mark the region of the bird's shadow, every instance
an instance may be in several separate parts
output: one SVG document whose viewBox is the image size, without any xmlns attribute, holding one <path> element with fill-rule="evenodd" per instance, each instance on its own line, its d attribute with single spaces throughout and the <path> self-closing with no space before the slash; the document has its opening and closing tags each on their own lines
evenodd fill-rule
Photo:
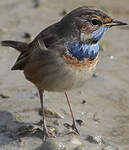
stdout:
<svg viewBox="0 0 129 150">
<path fill-rule="evenodd" d="M 17 121 L 15 117 L 10 112 L 6 111 L 0 111 L 0 146 L 5 145 L 11 144 L 12 142 L 16 142 L 16 144 L 21 145 L 20 143 L 22 142 L 22 138 L 28 137 L 33 138 L 37 137 L 41 139 L 41 141 L 43 141 L 43 133 L 42 128 L 41 126 L 42 122 L 36 123 L 38 124 L 30 123 L 26 123 L 21 121 Z M 46 150 L 46 147 L 51 147 L 56 146 L 56 143 L 52 141 L 52 144 L 50 140 L 43 142 L 41 142 L 41 146 L 40 143 L 35 150 L 40 150 L 45 148 Z M 66 133 L 67 129 L 63 131 L 62 130 L 63 135 L 64 135 L 70 132 L 69 131 L 67 132 Z M 55 134 L 58 135 L 58 133 Z M 63 136 L 58 136 L 61 137 Z M 50 139 L 51 141 L 51 138 Z"/>
<path fill-rule="evenodd" d="M 37 128 L 33 128 L 32 124 L 28 123 L 20 122 L 21 121 L 16 121 L 11 113 L 7 111 L 0 111 L 0 145 L 7 144 L 8 144 L 13 141 L 20 141 L 20 138 L 27 137 L 37 137 L 41 139 L 43 139 L 43 134 L 41 129 L 40 129 L 41 127 L 40 124 L 38 129 L 38 124 L 37 126 L 36 124 Z"/>
</svg>

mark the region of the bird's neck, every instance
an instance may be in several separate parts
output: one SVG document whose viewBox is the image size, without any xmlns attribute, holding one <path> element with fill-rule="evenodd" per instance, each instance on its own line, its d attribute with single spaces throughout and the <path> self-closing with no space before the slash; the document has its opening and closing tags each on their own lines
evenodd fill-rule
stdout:
<svg viewBox="0 0 129 150">
<path fill-rule="evenodd" d="M 89 58 L 90 60 L 94 60 L 98 54 L 99 48 L 99 43 L 92 44 L 88 44 L 80 42 L 69 42 L 66 44 L 67 48 L 67 52 L 70 56 L 74 57 L 80 61 L 81 61 L 85 58 Z"/>
</svg>

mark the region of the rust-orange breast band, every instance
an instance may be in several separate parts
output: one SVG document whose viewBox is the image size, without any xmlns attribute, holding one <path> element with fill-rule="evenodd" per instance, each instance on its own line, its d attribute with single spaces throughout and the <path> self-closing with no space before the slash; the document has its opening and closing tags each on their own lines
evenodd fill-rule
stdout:
<svg viewBox="0 0 129 150">
<path fill-rule="evenodd" d="M 64 58 L 66 62 L 65 63 L 65 64 L 70 65 L 73 67 L 80 69 L 83 68 L 91 68 L 95 66 L 96 66 L 96 65 L 98 61 L 98 56 L 95 56 L 97 57 L 93 60 L 88 59 L 90 58 L 85 58 L 81 61 L 80 61 L 73 57 L 66 55 L 64 55 Z"/>
</svg>

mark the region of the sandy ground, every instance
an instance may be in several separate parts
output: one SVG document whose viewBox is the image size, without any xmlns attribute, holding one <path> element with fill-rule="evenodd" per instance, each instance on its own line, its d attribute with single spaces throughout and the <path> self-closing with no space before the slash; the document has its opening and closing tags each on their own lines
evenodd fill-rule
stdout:
<svg viewBox="0 0 129 150">
<path fill-rule="evenodd" d="M 65 134 L 67 129 L 62 125 L 67 122 L 71 124 L 71 119 L 68 107 L 67 106 L 65 97 L 63 93 L 45 93 L 45 104 L 47 108 L 50 108 L 61 114 L 64 118 L 63 119 L 51 118 L 47 118 L 48 126 L 57 130 L 57 139 L 53 140 L 62 144 L 59 149 L 67 149 L 71 150 L 81 144 L 84 150 L 125 150 L 129 150 L 129 30 L 126 26 L 125 28 L 113 28 L 108 31 L 103 39 L 102 44 L 104 50 L 100 52 L 100 58 L 98 66 L 97 65 L 96 75 L 87 82 L 83 88 L 68 92 L 68 93 L 76 119 L 80 119 L 84 122 L 82 126 L 77 125 L 80 132 L 80 137 L 73 134 L 67 135 Z M 40 108 L 40 104 L 36 88 L 30 82 L 26 81 L 22 72 L 20 71 L 11 71 L 10 68 L 14 63 L 18 54 L 15 50 L 3 47 L 0 47 L 0 150 L 34 150 L 43 149 L 41 137 L 38 133 L 24 133 L 24 126 L 32 124 L 36 124 L 41 120 L 41 116 L 38 113 L 38 109 Z M 30 33 L 32 39 L 42 30 L 46 27 L 62 18 L 62 11 L 64 10 L 68 12 L 77 7 L 84 5 L 94 5 L 105 10 L 114 18 L 129 22 L 129 0 L 119 0 L 115 1 L 109 0 L 84 0 L 41 0 L 39 7 L 34 8 L 34 1 L 30 0 L 24 0 L 20 1 L 16 0 L 0 0 L 0 40 L 16 40 L 25 41 L 24 34 L 26 32 Z M 16 132 L 23 130 L 23 133 L 20 134 Z M 85 99 L 86 103 L 82 104 Z"/>
</svg>

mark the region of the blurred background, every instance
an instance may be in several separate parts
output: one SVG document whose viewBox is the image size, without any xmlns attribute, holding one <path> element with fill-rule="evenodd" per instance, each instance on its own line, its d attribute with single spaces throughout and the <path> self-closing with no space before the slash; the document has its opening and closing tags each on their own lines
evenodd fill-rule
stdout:
<svg viewBox="0 0 129 150">
<path fill-rule="evenodd" d="M 73 106 L 73 110 L 76 117 L 82 119 L 85 123 L 84 127 L 79 127 L 80 133 L 84 138 L 86 133 L 93 136 L 102 136 L 107 141 L 118 148 L 124 150 L 129 150 L 129 26 L 125 27 L 111 28 L 105 35 L 101 42 L 100 57 L 96 72 L 92 78 L 80 89 L 68 92 L 69 98 Z M 104 10 L 106 12 L 112 17 L 119 20 L 129 23 L 129 0 L 70 0 L 18 0 L 0 0 L 0 41 L 5 40 L 16 40 L 30 42 L 37 34 L 48 26 L 56 22 L 72 10 L 83 5 L 93 5 Z M 36 88 L 29 82 L 25 78 L 22 71 L 12 71 L 10 70 L 14 63 L 19 53 L 11 48 L 7 48 L 0 46 L 0 128 L 1 128 L 8 124 L 8 130 L 10 131 L 11 126 L 16 126 L 15 121 L 28 123 L 29 122 L 38 122 L 41 118 L 38 114 L 36 108 L 40 108 L 40 104 Z M 65 117 L 61 122 L 70 122 L 70 116 L 68 107 L 63 93 L 51 93 L 45 92 L 45 105 L 50 108 L 54 109 Z M 0 130 L 0 144 L 4 145 L 3 149 L 7 149 L 7 145 L 11 149 L 18 148 L 16 143 L 12 146 L 10 143 L 10 137 L 8 136 Z M 34 149 L 40 143 L 39 140 L 34 138 L 35 139 L 27 139 L 23 148 L 26 149 Z M 38 144 L 30 148 L 30 141 Z M 87 145 L 88 149 L 93 149 L 94 145 Z M 82 105 L 82 101 L 87 102 Z"/>
</svg>

